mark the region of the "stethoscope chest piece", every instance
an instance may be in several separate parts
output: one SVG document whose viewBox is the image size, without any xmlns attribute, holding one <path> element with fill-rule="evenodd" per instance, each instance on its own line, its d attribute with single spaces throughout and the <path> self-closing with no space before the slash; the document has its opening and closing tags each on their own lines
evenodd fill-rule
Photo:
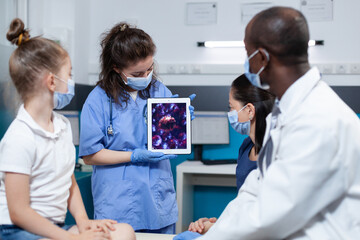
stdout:
<svg viewBox="0 0 360 240">
<path fill-rule="evenodd" d="M 108 136 L 109 135 L 113 135 L 113 131 L 112 124 L 110 124 L 107 129 Z"/>
<path fill-rule="evenodd" d="M 110 123 L 108 127 L 107 128 L 107 134 L 109 135 L 113 135 L 114 131 L 113 133 L 112 120 L 112 97 L 109 98 L 109 102 L 110 118 Z"/>
</svg>

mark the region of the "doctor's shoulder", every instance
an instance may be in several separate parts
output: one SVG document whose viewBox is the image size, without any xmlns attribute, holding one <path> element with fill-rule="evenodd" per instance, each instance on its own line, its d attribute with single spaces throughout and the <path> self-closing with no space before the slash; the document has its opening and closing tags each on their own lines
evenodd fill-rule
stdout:
<svg viewBox="0 0 360 240">
<path fill-rule="evenodd" d="M 83 109 L 90 106 L 92 109 L 96 110 L 100 110 L 105 103 L 108 104 L 109 98 L 106 93 L 104 89 L 103 90 L 100 86 L 96 86 L 89 94 L 86 99 L 83 106 Z"/>
<path fill-rule="evenodd" d="M 172 94 L 170 90 L 159 80 L 155 80 L 154 84 L 152 85 L 151 90 L 152 94 L 151 95 L 155 97 L 170 97 Z"/>
</svg>

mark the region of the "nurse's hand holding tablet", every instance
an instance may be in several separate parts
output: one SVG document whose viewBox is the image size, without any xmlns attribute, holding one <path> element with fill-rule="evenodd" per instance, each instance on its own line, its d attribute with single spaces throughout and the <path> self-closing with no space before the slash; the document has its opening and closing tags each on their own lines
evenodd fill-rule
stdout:
<svg viewBox="0 0 360 240">
<path fill-rule="evenodd" d="M 131 162 L 135 163 L 144 162 L 156 162 L 168 159 L 173 159 L 177 157 L 177 155 L 165 155 L 164 153 L 160 152 L 153 152 L 143 149 L 135 149 L 131 156 Z"/>
</svg>

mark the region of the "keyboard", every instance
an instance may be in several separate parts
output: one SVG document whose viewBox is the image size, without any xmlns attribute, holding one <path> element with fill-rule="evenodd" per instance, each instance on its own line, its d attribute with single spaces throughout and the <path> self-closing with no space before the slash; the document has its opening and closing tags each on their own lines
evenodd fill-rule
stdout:
<svg viewBox="0 0 360 240">
<path fill-rule="evenodd" d="M 228 164 L 235 164 L 237 163 L 237 159 L 218 159 L 214 160 L 204 159 L 200 161 L 202 162 L 202 163 L 206 165 L 211 165 Z"/>
</svg>

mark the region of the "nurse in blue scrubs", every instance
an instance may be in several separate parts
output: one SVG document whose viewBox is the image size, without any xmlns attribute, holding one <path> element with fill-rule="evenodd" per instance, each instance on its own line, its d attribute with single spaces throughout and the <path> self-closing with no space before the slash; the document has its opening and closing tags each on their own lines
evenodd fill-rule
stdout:
<svg viewBox="0 0 360 240">
<path fill-rule="evenodd" d="M 95 219 L 112 219 L 130 224 L 137 232 L 174 233 L 178 214 L 172 173 L 169 160 L 177 156 L 151 152 L 146 150 L 147 136 L 147 127 L 144 116 L 144 109 L 147 97 L 172 97 L 170 90 L 157 80 L 154 68 L 154 56 L 156 48 L 150 36 L 142 30 L 130 26 L 126 23 L 120 23 L 104 34 L 101 44 L 102 49 L 101 58 L 101 73 L 95 88 L 89 95 L 83 107 L 81 114 L 80 154 L 86 164 L 93 165 L 92 186 Z"/>
<path fill-rule="evenodd" d="M 266 117 L 272 110 L 275 98 L 272 94 L 267 91 L 254 86 L 250 83 L 247 77 L 243 74 L 233 81 L 229 94 L 229 106 L 230 110 L 228 114 L 229 121 L 234 130 L 243 135 L 247 135 L 239 149 L 236 171 L 237 190 L 239 190 L 250 172 L 258 167 L 256 161 L 262 145 L 266 127 Z M 188 230 L 193 232 L 197 232 L 203 234 L 216 222 L 217 218 L 201 218 L 194 222 L 190 223 Z M 196 233 L 184 232 L 185 235 L 197 236 Z"/>
</svg>

